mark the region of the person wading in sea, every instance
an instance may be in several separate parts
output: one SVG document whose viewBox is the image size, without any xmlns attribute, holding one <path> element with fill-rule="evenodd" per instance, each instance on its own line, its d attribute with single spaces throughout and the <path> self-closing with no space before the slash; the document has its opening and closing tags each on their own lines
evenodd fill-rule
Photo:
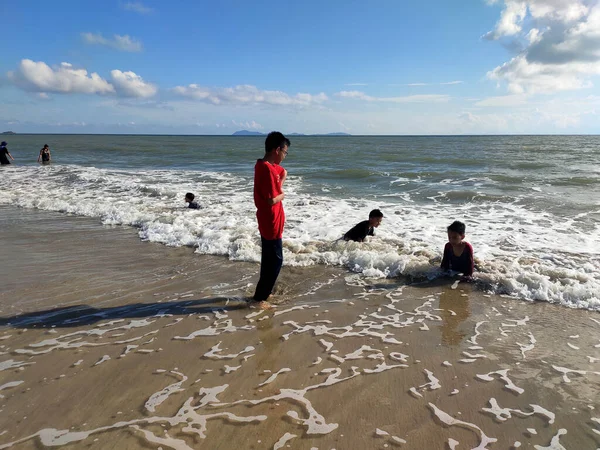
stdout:
<svg viewBox="0 0 600 450">
<path fill-rule="evenodd" d="M 266 301 L 271 294 L 283 263 L 282 242 L 282 237 L 285 219 L 285 215 L 282 202 L 285 196 L 282 187 L 288 172 L 280 165 L 287 155 L 290 142 L 281 132 L 270 132 L 265 141 L 265 154 L 262 159 L 258 159 L 255 165 L 254 182 L 254 200 L 257 211 L 258 226 L 261 237 L 261 263 L 260 276 L 253 299 L 263 309 L 270 309 L 271 305 Z"/>
</svg>

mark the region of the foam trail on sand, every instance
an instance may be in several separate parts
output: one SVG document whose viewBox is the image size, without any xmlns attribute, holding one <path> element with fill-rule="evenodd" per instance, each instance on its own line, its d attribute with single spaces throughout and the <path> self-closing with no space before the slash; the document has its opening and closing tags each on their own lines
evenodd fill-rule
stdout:
<svg viewBox="0 0 600 450">
<path fill-rule="evenodd" d="M 490 375 L 499 375 L 499 378 L 506 383 L 505 388 L 517 393 L 518 394 L 522 394 L 525 390 L 515 385 L 508 377 L 508 373 L 509 369 L 500 370 L 486 374 L 477 374 L 476 378 L 486 382 L 493 381 L 494 378 Z"/>
<path fill-rule="evenodd" d="M 433 404 L 429 402 L 429 406 L 440 421 L 449 426 L 458 426 L 469 429 L 479 432 L 480 438 L 481 440 L 478 446 L 472 450 L 487 450 L 487 445 L 497 441 L 497 439 L 489 437 L 476 425 L 471 423 L 465 422 L 459 420 L 454 418 L 448 414 L 438 408 Z"/>
<path fill-rule="evenodd" d="M 189 378 L 182 373 L 174 371 L 169 372 L 181 378 L 180 381 L 167 386 L 161 390 L 152 394 L 145 404 L 145 408 L 150 412 L 154 412 L 157 406 L 161 405 L 171 394 L 185 391 L 181 387 L 184 382 Z"/>
<path fill-rule="evenodd" d="M 278 450 L 284 447 L 286 444 L 288 442 L 294 438 L 298 436 L 297 435 L 289 433 L 285 433 L 275 444 L 273 448 L 273 450 Z"/>
<path fill-rule="evenodd" d="M 283 368 L 278 371 L 279 372 L 274 373 L 266 380 L 258 385 L 259 386 L 263 386 L 269 384 L 275 380 L 280 374 L 284 373 L 291 372 L 291 369 L 289 368 Z"/>
<path fill-rule="evenodd" d="M 567 434 L 567 430 L 565 429 L 559 429 L 559 430 L 556 435 L 552 438 L 550 445 L 546 447 L 547 446 L 534 445 L 535 449 L 538 450 L 567 450 L 560 442 L 560 436 Z"/>
</svg>

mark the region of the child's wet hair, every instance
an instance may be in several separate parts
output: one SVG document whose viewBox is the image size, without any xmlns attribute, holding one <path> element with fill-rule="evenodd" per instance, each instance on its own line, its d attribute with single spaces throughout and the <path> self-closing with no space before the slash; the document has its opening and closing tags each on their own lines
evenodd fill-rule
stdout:
<svg viewBox="0 0 600 450">
<path fill-rule="evenodd" d="M 378 209 L 373 209 L 369 214 L 369 219 L 374 218 L 382 218 L 384 217 L 382 212 Z"/>
<path fill-rule="evenodd" d="M 458 221 L 454 221 L 451 225 L 447 227 L 447 231 L 450 232 L 455 232 L 461 235 L 464 235 L 466 230 L 466 225 L 462 222 Z"/>
<path fill-rule="evenodd" d="M 186 193 L 185 196 L 185 198 L 191 200 L 189 201 L 193 201 L 195 197 L 196 196 L 192 193 Z"/>
</svg>

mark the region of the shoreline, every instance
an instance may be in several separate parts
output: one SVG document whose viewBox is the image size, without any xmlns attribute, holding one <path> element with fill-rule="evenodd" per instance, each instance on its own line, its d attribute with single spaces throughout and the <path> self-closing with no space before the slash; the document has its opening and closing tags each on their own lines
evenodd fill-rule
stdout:
<svg viewBox="0 0 600 450">
<path fill-rule="evenodd" d="M 0 219 L 9 238 L 3 245 L 2 263 L 9 280 L 0 296 L 1 408 L 6 420 L 0 430 L 0 449 L 29 436 L 34 436 L 11 448 L 38 448 L 39 442 L 71 448 L 229 448 L 234 439 L 240 448 L 273 448 L 278 444 L 302 449 L 447 448 L 458 440 L 458 448 L 515 448 L 536 445 L 546 448 L 554 438 L 567 448 L 595 448 L 600 445 L 600 403 L 600 314 L 541 302 L 532 303 L 479 292 L 470 285 L 430 284 L 406 285 L 400 280 L 367 279 L 336 267 L 283 267 L 276 295 L 281 302 L 271 314 L 247 308 L 242 299 L 253 290 L 259 266 L 141 241 L 130 228 L 100 226 L 91 219 L 28 211 L 0 210 Z M 485 446 L 486 437 L 498 440 Z"/>
</svg>

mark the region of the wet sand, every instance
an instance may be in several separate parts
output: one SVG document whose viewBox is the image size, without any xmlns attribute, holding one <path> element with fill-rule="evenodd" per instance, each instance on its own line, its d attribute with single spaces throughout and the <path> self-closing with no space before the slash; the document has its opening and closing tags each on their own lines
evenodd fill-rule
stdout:
<svg viewBox="0 0 600 450">
<path fill-rule="evenodd" d="M 50 213 L 0 208 L 2 286 L 0 301 L 0 448 L 33 449 L 44 447 L 111 449 L 263 448 L 332 449 L 402 448 L 413 449 L 525 448 L 546 449 L 600 449 L 600 314 L 488 295 L 475 286 L 451 281 L 410 285 L 400 280 L 364 280 L 341 269 L 328 267 L 284 268 L 276 292 L 277 307 L 271 313 L 247 308 L 243 298 L 252 294 L 259 265 L 198 255 L 188 248 L 171 248 L 139 241 L 135 229 L 103 227 L 91 220 Z"/>
</svg>

